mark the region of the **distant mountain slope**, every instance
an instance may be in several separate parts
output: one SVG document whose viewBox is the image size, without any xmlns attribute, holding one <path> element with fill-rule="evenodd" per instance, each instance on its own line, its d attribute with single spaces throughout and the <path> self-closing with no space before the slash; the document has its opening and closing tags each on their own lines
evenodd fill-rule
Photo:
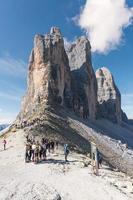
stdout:
<svg viewBox="0 0 133 200">
<path fill-rule="evenodd" d="M 9 124 L 0 124 L 0 131 L 1 131 L 9 126 Z"/>
<path fill-rule="evenodd" d="M 129 124 L 133 125 L 133 119 L 129 119 Z"/>
</svg>

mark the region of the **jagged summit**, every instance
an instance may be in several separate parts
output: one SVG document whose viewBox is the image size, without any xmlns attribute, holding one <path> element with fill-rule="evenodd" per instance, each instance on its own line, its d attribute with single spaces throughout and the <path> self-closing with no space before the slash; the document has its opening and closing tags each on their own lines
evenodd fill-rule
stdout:
<svg viewBox="0 0 133 200">
<path fill-rule="evenodd" d="M 67 50 L 68 57 L 69 59 L 70 69 L 73 70 L 81 68 L 81 66 L 83 66 L 85 62 L 88 62 L 88 64 L 92 64 L 90 63 L 91 61 L 91 48 L 89 40 L 84 36 L 79 37 L 73 44 L 72 42 L 72 44 Z"/>
<path fill-rule="evenodd" d="M 104 67 L 102 67 L 96 71 L 96 75 L 98 86 L 98 93 L 99 111 L 101 116 L 110 120 L 117 123 L 121 124 L 122 120 L 121 103 L 121 95 L 114 81 L 114 79 L 111 73 L 108 68 Z"/>
<path fill-rule="evenodd" d="M 105 74 L 112 79 L 113 79 L 113 77 L 111 73 L 107 67 L 104 66 L 96 70 L 96 74 L 97 78 L 99 76 L 104 76 L 104 74 Z"/>
<path fill-rule="evenodd" d="M 103 97 L 105 101 L 106 100 L 110 98 L 111 99 L 115 99 L 117 94 L 118 94 L 119 98 L 121 96 L 120 92 L 117 87 L 114 80 L 113 76 L 107 67 L 101 67 L 103 68 L 99 68 L 96 72 L 96 77 L 98 81 L 98 85 L 100 89 L 100 87 L 103 88 L 102 93 L 103 91 L 102 95 L 98 95 L 98 101 L 102 101 Z M 104 90 L 106 86 L 107 91 L 104 91 Z"/>
</svg>

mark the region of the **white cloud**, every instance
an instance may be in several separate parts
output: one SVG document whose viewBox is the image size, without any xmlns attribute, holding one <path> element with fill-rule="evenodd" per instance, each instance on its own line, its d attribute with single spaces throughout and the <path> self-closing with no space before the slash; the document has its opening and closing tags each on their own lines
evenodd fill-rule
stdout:
<svg viewBox="0 0 133 200">
<path fill-rule="evenodd" d="M 3 74 L 8 74 L 13 76 L 22 77 L 26 76 L 26 71 L 27 73 L 26 66 L 27 65 L 23 60 L 19 59 L 15 59 L 9 55 L 7 55 L 3 57 L 0 57 L 0 73 Z"/>
<path fill-rule="evenodd" d="M 86 6 L 82 7 L 81 12 L 79 16 L 76 16 L 76 21 L 81 28 L 84 29 L 91 43 L 92 49 L 93 52 L 106 53 L 113 49 L 117 48 L 120 43 L 122 42 L 123 36 L 123 30 L 132 23 L 133 12 L 133 8 L 129 8 L 126 4 L 126 0 L 87 0 L 85 5 Z"/>
<path fill-rule="evenodd" d="M 129 93 L 125 94 L 122 94 L 122 108 L 127 115 L 129 119 L 130 118 L 133 119 L 133 93 Z"/>
</svg>

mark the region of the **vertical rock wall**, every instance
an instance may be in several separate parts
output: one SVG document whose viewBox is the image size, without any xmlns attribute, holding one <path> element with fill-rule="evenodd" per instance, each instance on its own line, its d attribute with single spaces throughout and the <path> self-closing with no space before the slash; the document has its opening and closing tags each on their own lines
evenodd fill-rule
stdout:
<svg viewBox="0 0 133 200">
<path fill-rule="evenodd" d="M 67 91 L 65 96 L 67 99 L 67 95 L 71 89 L 70 90 L 71 82 L 70 71 L 68 58 L 64 48 L 64 44 L 62 36 L 59 29 L 57 28 L 51 28 L 51 29 L 50 33 L 43 36 L 44 35 L 36 35 L 34 41 L 34 47 L 31 53 L 29 61 L 28 87 L 27 92 L 23 100 L 22 106 L 21 117 L 25 117 L 36 110 L 37 111 L 41 105 L 51 104 L 55 104 L 57 103 L 63 105 L 64 101 L 64 91 Z"/>
<path fill-rule="evenodd" d="M 79 38 L 78 38 L 75 43 L 71 45 L 71 47 L 67 50 L 67 54 L 69 59 L 69 63 L 71 71 L 72 77 L 72 88 L 74 96 L 75 99 L 74 104 L 78 102 L 80 107 L 84 106 L 83 107 L 86 116 L 86 113 L 90 118 L 94 119 L 96 117 L 97 107 L 97 84 L 95 74 L 93 70 L 92 64 L 91 61 L 91 47 L 89 42 L 87 38 L 83 36 Z"/>
<path fill-rule="evenodd" d="M 101 68 L 96 71 L 96 75 L 98 87 L 98 96 L 99 108 L 99 112 L 100 116 L 108 119 L 116 123 L 121 124 L 122 119 L 121 104 L 121 95 L 115 83 L 112 75 L 108 69 L 104 67 L 102 68 Z"/>
</svg>

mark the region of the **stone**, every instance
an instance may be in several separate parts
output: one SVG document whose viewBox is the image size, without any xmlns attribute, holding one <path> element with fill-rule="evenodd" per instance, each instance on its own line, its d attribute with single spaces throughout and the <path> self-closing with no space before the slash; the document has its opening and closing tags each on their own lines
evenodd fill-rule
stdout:
<svg viewBox="0 0 133 200">
<path fill-rule="evenodd" d="M 121 124 L 122 120 L 121 103 L 121 95 L 114 81 L 114 79 L 111 73 L 106 67 L 102 67 L 96 71 L 96 75 L 98 87 L 98 91 L 97 96 L 98 94 L 99 110 L 99 115 L 104 118 L 111 120 L 111 121 L 116 123 Z"/>
<path fill-rule="evenodd" d="M 67 49 L 67 54 L 68 56 L 72 79 L 72 89 L 74 97 L 73 102 L 75 109 L 79 109 L 82 116 L 82 111 L 85 116 L 83 117 L 87 117 L 87 115 L 92 119 L 96 119 L 97 107 L 97 84 L 95 74 L 92 66 L 91 57 L 91 48 L 90 43 L 86 37 L 84 36 L 83 36 L 79 38 Z"/>
<path fill-rule="evenodd" d="M 122 121 L 127 122 L 127 117 L 121 109 L 121 96 L 119 91 L 115 83 L 112 75 L 107 68 L 104 67 L 98 70 L 95 75 L 92 65 L 91 58 L 91 48 L 89 40 L 84 36 L 79 37 L 75 42 L 71 44 L 67 50 L 65 50 L 63 38 L 59 28 L 55 27 L 51 27 L 50 33 L 43 35 L 37 34 L 34 39 L 34 46 L 31 52 L 29 60 L 28 77 L 27 90 L 26 94 L 23 99 L 20 112 L 17 118 L 18 126 L 23 128 L 40 124 L 43 128 L 44 122 L 47 118 L 45 111 L 50 111 L 54 108 L 55 109 L 60 109 L 59 105 L 60 106 L 66 107 L 73 111 L 78 115 L 83 118 L 95 119 L 99 116 L 120 124 Z"/>
<path fill-rule="evenodd" d="M 66 52 L 64 48 L 64 43 L 63 38 L 60 31 L 58 27 L 52 27 L 49 34 L 43 35 L 36 35 L 34 41 L 34 47 L 31 53 L 29 60 L 28 84 L 27 92 L 23 100 L 22 105 L 22 109 L 19 116 L 25 122 L 25 118 L 30 117 L 32 113 L 37 113 L 47 105 L 58 104 L 63 105 L 65 102 L 65 97 L 67 100 L 67 95 L 71 93 L 70 89 L 71 85 L 71 81 L 69 63 L 68 58 Z"/>
</svg>

